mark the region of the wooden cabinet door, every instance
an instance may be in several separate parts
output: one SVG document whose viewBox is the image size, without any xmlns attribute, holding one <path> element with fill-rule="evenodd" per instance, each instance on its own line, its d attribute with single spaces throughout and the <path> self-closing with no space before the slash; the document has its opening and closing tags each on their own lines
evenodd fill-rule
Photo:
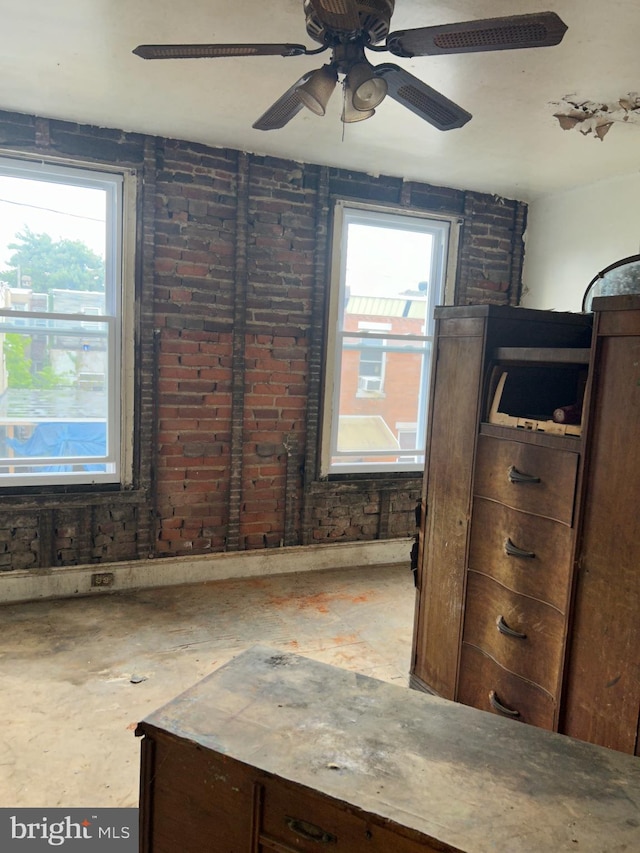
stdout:
<svg viewBox="0 0 640 853">
<path fill-rule="evenodd" d="M 640 336 L 623 335 L 607 337 L 599 341 L 591 413 L 582 525 L 582 538 L 577 579 L 563 731 L 572 736 L 615 749 L 633 753 L 637 743 L 640 700 Z M 638 328 L 640 333 L 640 311 L 636 311 Z"/>
<path fill-rule="evenodd" d="M 429 460 L 423 551 L 423 565 L 420 579 L 419 602 L 416 623 L 412 674 L 443 698 L 455 699 L 463 614 L 467 537 L 470 512 L 471 486 L 477 429 L 484 342 L 484 321 L 473 318 L 459 321 L 441 321 L 431 400 L 430 445 L 435 449 Z M 450 335 L 446 322 L 452 323 Z"/>
</svg>

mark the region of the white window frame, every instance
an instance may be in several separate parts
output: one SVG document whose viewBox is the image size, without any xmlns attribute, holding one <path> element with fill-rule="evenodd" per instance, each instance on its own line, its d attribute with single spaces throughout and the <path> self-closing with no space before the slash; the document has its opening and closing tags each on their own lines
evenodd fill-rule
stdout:
<svg viewBox="0 0 640 853">
<path fill-rule="evenodd" d="M 106 167 L 69 160 L 35 158 L 10 152 L 0 158 L 0 173 L 7 176 L 104 189 L 107 199 L 107 210 L 105 240 L 106 314 L 95 316 L 95 321 L 83 320 L 82 326 L 92 326 L 93 322 L 106 324 L 108 329 L 108 355 L 109 389 L 107 409 L 107 452 L 105 457 L 90 457 L 38 459 L 39 464 L 70 464 L 105 463 L 107 471 L 87 471 L 41 472 L 0 475 L 0 489 L 27 486 L 118 484 L 123 487 L 131 487 L 133 479 L 134 384 L 134 299 L 135 259 L 136 173 L 132 169 Z M 68 315 L 49 312 L 29 311 L 26 318 L 37 326 L 39 321 L 74 319 L 78 316 L 94 316 L 86 311 Z M 0 319 L 15 312 L 0 309 Z"/>
<path fill-rule="evenodd" d="M 357 464 L 352 462 L 336 463 L 339 413 L 341 358 L 344 335 L 355 337 L 362 331 L 345 333 L 340 330 L 340 318 L 345 302 L 346 254 L 347 229 L 350 223 L 399 226 L 408 230 L 429 230 L 431 226 L 441 242 L 442 253 L 433 252 L 430 281 L 442 280 L 442 289 L 439 293 L 434 287 L 429 287 L 424 335 L 410 338 L 429 344 L 433 338 L 433 310 L 436 304 L 453 304 L 460 227 L 463 221 L 458 217 L 338 200 L 334 205 L 330 284 L 327 332 L 320 462 L 320 477 L 343 474 L 394 473 L 424 470 L 424 456 L 416 457 L 405 452 L 406 461 Z M 419 419 L 419 432 L 426 434 L 429 374 L 431 360 L 427 358 L 424 372 Z M 406 341 L 407 337 L 384 332 L 371 331 L 370 336 L 384 338 L 383 347 L 392 349 L 399 341 Z M 376 454 L 381 457 L 390 455 L 389 451 L 380 451 Z M 375 457 L 376 452 L 366 451 L 366 457 Z"/>
</svg>

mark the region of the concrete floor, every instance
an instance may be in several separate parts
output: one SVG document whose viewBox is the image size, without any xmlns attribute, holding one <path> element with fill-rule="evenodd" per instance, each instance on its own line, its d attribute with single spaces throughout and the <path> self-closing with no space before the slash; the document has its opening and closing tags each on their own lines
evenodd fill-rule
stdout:
<svg viewBox="0 0 640 853">
<path fill-rule="evenodd" d="M 407 565 L 352 569 L 312 572 L 155 589 L 93 597 L 0 606 L 0 807 L 134 807 L 138 805 L 139 743 L 133 733 L 138 721 L 255 642 L 291 651 L 401 685 L 408 684 L 414 600 L 413 579 Z"/>
</svg>

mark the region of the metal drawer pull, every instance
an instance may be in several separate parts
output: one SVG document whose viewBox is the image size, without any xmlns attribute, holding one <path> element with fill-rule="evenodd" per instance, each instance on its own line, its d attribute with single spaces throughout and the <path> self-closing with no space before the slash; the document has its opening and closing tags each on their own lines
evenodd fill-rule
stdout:
<svg viewBox="0 0 640 853">
<path fill-rule="evenodd" d="M 511 556 L 525 558 L 535 558 L 535 553 L 518 547 L 512 541 L 509 537 L 505 541 L 504 548 L 506 555 Z"/>
<path fill-rule="evenodd" d="M 288 827 L 291 831 L 305 839 L 315 842 L 328 844 L 337 842 L 337 837 L 317 826 L 306 821 L 286 816 L 285 820 Z"/>
<path fill-rule="evenodd" d="M 502 715 L 512 718 L 516 718 L 520 717 L 520 712 L 517 710 L 508 708 L 500 703 L 494 690 L 489 691 L 489 701 L 492 708 Z"/>
<path fill-rule="evenodd" d="M 540 478 L 526 473 L 520 472 L 515 466 L 511 466 L 508 471 L 508 478 L 511 483 L 518 484 L 535 484 L 541 482 Z"/>
<path fill-rule="evenodd" d="M 520 639 L 526 639 L 526 634 L 517 631 L 509 627 L 504 620 L 504 616 L 500 615 L 497 620 L 497 626 L 499 631 L 504 635 L 515 638 Z"/>
</svg>

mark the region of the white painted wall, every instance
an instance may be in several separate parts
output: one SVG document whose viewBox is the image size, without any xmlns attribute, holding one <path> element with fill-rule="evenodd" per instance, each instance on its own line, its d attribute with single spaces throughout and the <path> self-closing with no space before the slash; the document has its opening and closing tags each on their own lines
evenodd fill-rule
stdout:
<svg viewBox="0 0 640 853">
<path fill-rule="evenodd" d="M 522 302 L 524 307 L 573 311 L 581 311 L 582 296 L 592 278 L 602 269 L 621 258 L 640 252 L 640 173 L 587 185 L 577 189 L 543 197 L 530 203 L 529 208 L 523 275 L 524 288 Z"/>
</svg>

